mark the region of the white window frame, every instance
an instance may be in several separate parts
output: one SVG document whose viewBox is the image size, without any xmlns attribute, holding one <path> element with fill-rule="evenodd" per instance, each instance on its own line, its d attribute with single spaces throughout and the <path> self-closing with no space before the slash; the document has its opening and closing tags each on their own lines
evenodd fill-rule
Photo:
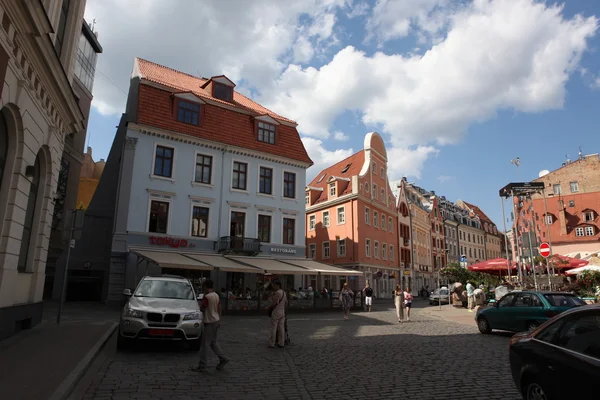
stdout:
<svg viewBox="0 0 600 400">
<path fill-rule="evenodd" d="M 172 197 L 170 198 L 158 197 L 161 196 L 165 196 L 160 194 L 149 192 L 149 196 L 147 205 L 146 222 L 146 232 L 151 233 L 160 234 L 164 234 L 162 233 L 150 232 L 149 229 L 150 222 L 151 204 L 152 201 L 158 201 L 162 202 L 169 203 L 168 217 L 167 226 L 167 232 L 163 235 L 171 235 L 172 217 L 172 213 L 173 201 Z"/>
<path fill-rule="evenodd" d="M 372 173 L 375 175 L 377 175 L 377 164 L 374 160 L 372 163 Z"/>
<path fill-rule="evenodd" d="M 393 219 L 394 218 L 390 217 L 388 219 L 388 231 L 392 233 L 393 231 Z"/>
<path fill-rule="evenodd" d="M 316 259 L 316 243 L 310 243 L 309 246 L 309 258 L 314 259 L 312 260 Z"/>
<path fill-rule="evenodd" d="M 370 186 L 368 182 L 365 182 L 365 192 L 367 192 L 370 196 Z"/>
<path fill-rule="evenodd" d="M 299 239 L 298 230 L 298 220 L 297 215 L 294 215 L 282 214 L 280 222 L 281 232 L 281 239 L 280 241 L 282 245 L 287 246 L 293 246 L 297 245 Z M 295 220 L 294 225 L 294 242 L 290 244 L 291 243 L 288 243 L 284 244 L 284 232 L 283 227 L 284 219 L 291 219 Z"/>
<path fill-rule="evenodd" d="M 245 214 L 244 229 L 243 238 L 247 237 L 248 227 L 248 209 L 246 209 L 239 207 L 234 206 L 230 206 L 229 209 L 228 215 L 227 234 L 226 236 L 230 236 L 231 218 L 231 212 L 236 212 L 243 213 Z"/>
<path fill-rule="evenodd" d="M 385 176 L 385 170 L 382 166 L 380 169 L 380 176 L 383 177 Z"/>
<path fill-rule="evenodd" d="M 192 184 L 193 186 L 210 187 L 210 188 L 214 187 L 214 179 L 215 155 L 200 151 L 196 151 L 194 156 L 193 165 L 193 177 Z M 198 182 L 195 180 L 196 176 L 196 171 L 197 159 L 198 155 L 206 156 L 211 157 L 212 161 L 211 165 L 210 182 L 209 184 L 201 182 Z M 154 168 L 153 171 L 154 173 Z"/>
<path fill-rule="evenodd" d="M 382 254 L 382 258 L 383 260 L 387 260 L 387 243 L 382 243 L 381 254 Z"/>
<path fill-rule="evenodd" d="M 374 244 L 374 258 L 379 259 L 379 241 L 375 241 Z"/>
<path fill-rule="evenodd" d="M 324 241 L 322 244 L 322 258 L 325 259 L 330 259 L 331 257 L 331 252 L 330 241 Z M 329 253 L 330 254 L 326 255 L 325 249 L 327 243 L 327 246 Z"/>
<path fill-rule="evenodd" d="M 365 253 L 366 257 L 370 258 L 371 256 L 371 240 L 368 238 L 366 238 L 365 243 Z"/>
<path fill-rule="evenodd" d="M 344 239 L 342 239 L 336 240 L 337 254 L 338 257 L 346 257 L 347 253 L 347 245 L 345 237 Z M 342 255 L 342 253 L 341 251 L 342 247 L 342 243 L 344 251 Z"/>
<path fill-rule="evenodd" d="M 382 202 L 385 202 L 386 197 L 385 194 L 385 189 L 383 188 L 381 188 L 381 198 Z"/>
<path fill-rule="evenodd" d="M 370 212 L 371 212 L 369 207 L 365 207 L 365 223 L 366 225 L 370 225 L 371 215 L 370 217 Z"/>
<path fill-rule="evenodd" d="M 309 231 L 313 231 L 315 230 L 317 221 L 316 220 L 316 216 L 315 214 L 311 214 L 310 216 L 309 214 Z"/>
<path fill-rule="evenodd" d="M 250 176 L 250 171 L 251 165 L 249 161 L 240 159 L 233 158 L 231 161 L 229 180 L 229 187 L 232 192 L 246 193 L 250 192 L 248 190 L 250 186 L 249 178 Z M 246 188 L 245 190 L 236 188 L 233 187 L 233 167 L 236 162 L 238 163 L 242 163 L 246 164 L 247 168 L 246 173 Z"/>
<path fill-rule="evenodd" d="M 170 142 L 159 141 L 155 141 L 153 145 L 152 162 L 150 177 L 152 179 L 167 180 L 165 181 L 175 182 L 176 164 L 177 154 L 176 147 Z M 154 174 L 155 168 L 156 156 L 156 152 L 157 146 L 167 147 L 173 149 L 173 155 L 171 177 L 165 177 Z M 194 167 L 195 165 L 195 158 L 194 160 Z"/>
<path fill-rule="evenodd" d="M 310 194 L 306 194 L 305 197 L 305 205 L 310 205 Z"/>
<path fill-rule="evenodd" d="M 387 227 L 386 229 L 386 216 L 383 212 L 381 215 L 382 224 L 381 225 L 381 229 L 384 231 L 386 231 Z"/>
<path fill-rule="evenodd" d="M 336 183 L 334 182 L 328 184 L 329 196 L 331 197 L 335 197 L 337 196 L 337 192 Z"/>
<path fill-rule="evenodd" d="M 271 213 L 262 211 L 258 211 L 256 215 L 257 215 L 256 220 L 256 237 L 260 239 L 258 234 L 259 230 L 259 216 L 263 215 L 264 216 L 269 216 L 270 218 L 270 231 L 269 242 L 262 242 L 262 241 L 259 243 L 273 243 L 273 237 L 274 231 L 273 227 L 274 219 L 274 215 Z"/>
<path fill-rule="evenodd" d="M 262 164 L 258 164 L 256 173 L 257 173 L 256 192 L 258 196 L 261 196 L 273 198 L 275 197 L 275 193 L 276 171 L 274 167 Z M 261 168 L 266 168 L 272 170 L 271 183 L 272 187 L 271 188 L 272 191 L 271 194 L 265 193 L 260 192 L 260 176 Z M 309 204 L 310 200 L 310 194 L 306 194 L 306 204 Z"/>
<path fill-rule="evenodd" d="M 378 199 L 377 186 L 377 184 L 373 183 L 372 186 L 373 196 L 372 194 L 373 198 Z"/>
<path fill-rule="evenodd" d="M 205 240 L 211 237 L 210 235 L 211 219 L 212 209 L 211 204 L 206 204 L 206 202 L 201 202 L 200 200 L 192 199 L 190 206 L 190 215 L 189 219 L 190 221 L 189 232 L 189 236 L 200 240 L 204 239 Z M 207 232 L 207 237 L 194 236 L 192 235 L 193 227 L 193 211 L 194 207 L 201 207 L 209 209 L 208 221 Z"/>
<path fill-rule="evenodd" d="M 545 224 L 548 225 L 552 225 L 554 221 L 554 219 L 552 215 L 546 215 L 545 218 Z"/>
<path fill-rule="evenodd" d="M 377 210 L 373 210 L 373 227 L 374 227 L 378 228 L 379 220 L 379 215 Z"/>
<path fill-rule="evenodd" d="M 329 227 L 331 222 L 330 221 L 330 211 L 328 210 L 326 210 L 322 212 L 322 216 L 323 226 L 325 227 Z M 327 214 L 327 219 L 325 217 Z M 327 224 L 325 221 L 327 220 Z"/>
<path fill-rule="evenodd" d="M 560 195 L 562 192 L 561 184 L 560 183 L 558 184 L 553 184 L 553 194 L 556 195 Z"/>
<path fill-rule="evenodd" d="M 281 198 L 284 200 L 296 200 L 298 196 L 298 181 L 299 173 L 295 171 L 287 170 L 282 170 L 281 177 L 281 187 L 282 189 L 281 194 Z M 287 197 L 284 195 L 285 191 L 285 173 L 289 173 L 294 174 L 295 178 L 294 185 L 295 183 L 294 192 L 294 197 Z"/>
<path fill-rule="evenodd" d="M 394 247 L 395 246 L 391 245 L 389 247 L 389 257 L 390 261 L 394 261 Z"/>
<path fill-rule="evenodd" d="M 588 222 L 590 222 L 594 220 L 595 216 L 593 211 L 587 211 L 583 213 L 583 221 Z M 590 217 L 590 219 L 588 219 L 588 214 Z"/>
<path fill-rule="evenodd" d="M 594 236 L 595 234 L 595 228 L 592 226 L 586 226 L 585 229 L 585 235 L 588 236 Z"/>
<path fill-rule="evenodd" d="M 345 206 L 338 206 L 340 207 L 336 207 L 336 219 L 337 225 L 343 225 L 346 223 L 345 210 Z M 340 222 L 340 215 L 339 211 L 342 210 L 343 210 L 343 221 Z"/>
<path fill-rule="evenodd" d="M 569 184 L 571 193 L 578 193 L 579 191 L 578 181 L 571 181 Z M 575 190 L 572 189 L 575 188 Z"/>
<path fill-rule="evenodd" d="M 584 228 L 582 227 L 576 227 L 575 230 L 575 236 L 577 237 L 581 237 L 585 236 Z"/>
</svg>

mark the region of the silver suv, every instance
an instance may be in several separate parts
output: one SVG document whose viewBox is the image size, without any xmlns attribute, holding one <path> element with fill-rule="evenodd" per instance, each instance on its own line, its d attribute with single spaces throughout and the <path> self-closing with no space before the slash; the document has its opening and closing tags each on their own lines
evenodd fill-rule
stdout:
<svg viewBox="0 0 600 400">
<path fill-rule="evenodd" d="M 189 280 L 180 276 L 169 275 L 147 276 L 142 279 L 133 293 L 128 288 L 122 293 L 129 298 L 121 314 L 117 345 L 119 349 L 126 348 L 134 340 L 164 340 L 185 341 L 189 343 L 192 350 L 198 350 L 200 346 L 200 340 L 202 329 L 202 315 L 194 289 Z"/>
</svg>

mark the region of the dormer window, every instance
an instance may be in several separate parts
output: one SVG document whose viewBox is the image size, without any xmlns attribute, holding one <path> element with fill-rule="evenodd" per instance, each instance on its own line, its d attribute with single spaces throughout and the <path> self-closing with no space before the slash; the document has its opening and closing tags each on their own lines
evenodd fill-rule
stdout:
<svg viewBox="0 0 600 400">
<path fill-rule="evenodd" d="M 319 178 L 320 179 L 316 182 L 319 183 L 326 177 L 326 174 L 324 174 Z"/>
<path fill-rule="evenodd" d="M 276 126 L 271 124 L 258 121 L 258 141 L 267 143 L 271 144 L 275 144 L 275 140 Z"/>
<path fill-rule="evenodd" d="M 183 100 L 179 100 L 178 103 L 177 118 L 179 122 L 182 122 L 187 124 L 198 125 L 199 119 L 200 108 L 200 104 L 190 102 Z"/>
<path fill-rule="evenodd" d="M 583 213 L 583 220 L 586 222 L 590 222 L 594 220 L 595 218 L 594 212 L 590 210 L 588 210 Z"/>
<path fill-rule="evenodd" d="M 215 98 L 219 99 L 224 101 L 231 102 L 233 98 L 233 88 L 227 86 L 223 84 L 217 82 L 213 82 L 212 86 L 213 90 L 212 96 Z"/>
<path fill-rule="evenodd" d="M 352 164 L 347 164 L 341 171 L 342 174 L 347 172 L 351 165 Z"/>
<path fill-rule="evenodd" d="M 336 186 L 335 182 L 329 184 L 329 195 L 332 197 L 336 196 Z"/>
</svg>

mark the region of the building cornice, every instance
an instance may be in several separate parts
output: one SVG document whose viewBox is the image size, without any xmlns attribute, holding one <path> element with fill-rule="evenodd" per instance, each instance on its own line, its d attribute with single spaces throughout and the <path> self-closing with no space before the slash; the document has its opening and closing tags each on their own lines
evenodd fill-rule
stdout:
<svg viewBox="0 0 600 400">
<path fill-rule="evenodd" d="M 319 210 L 346 203 L 351 200 L 357 199 L 358 195 L 353 193 L 349 193 L 349 194 L 338 197 L 334 199 L 323 202 L 318 203 L 312 206 L 306 207 L 305 211 L 307 214 L 313 212 L 319 211 Z"/>
<path fill-rule="evenodd" d="M 249 157 L 293 167 L 304 169 L 309 168 L 311 164 L 285 158 L 276 156 L 268 153 L 262 153 L 247 149 L 198 138 L 192 136 L 145 125 L 131 122 L 127 124 L 129 129 L 148 136 L 152 136 L 185 144 L 216 150 Z"/>
</svg>

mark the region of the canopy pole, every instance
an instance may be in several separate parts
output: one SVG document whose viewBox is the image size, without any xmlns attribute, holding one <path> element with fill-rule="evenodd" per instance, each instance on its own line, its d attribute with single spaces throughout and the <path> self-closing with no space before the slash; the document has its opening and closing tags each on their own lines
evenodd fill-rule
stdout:
<svg viewBox="0 0 600 400">
<path fill-rule="evenodd" d="M 509 260 L 508 249 L 507 229 L 506 224 L 505 211 L 503 198 L 504 197 L 500 196 L 502 212 L 503 223 L 504 229 L 504 236 L 505 240 L 506 256 L 507 264 L 509 280 L 510 280 L 511 272 L 511 264 Z"/>
</svg>

